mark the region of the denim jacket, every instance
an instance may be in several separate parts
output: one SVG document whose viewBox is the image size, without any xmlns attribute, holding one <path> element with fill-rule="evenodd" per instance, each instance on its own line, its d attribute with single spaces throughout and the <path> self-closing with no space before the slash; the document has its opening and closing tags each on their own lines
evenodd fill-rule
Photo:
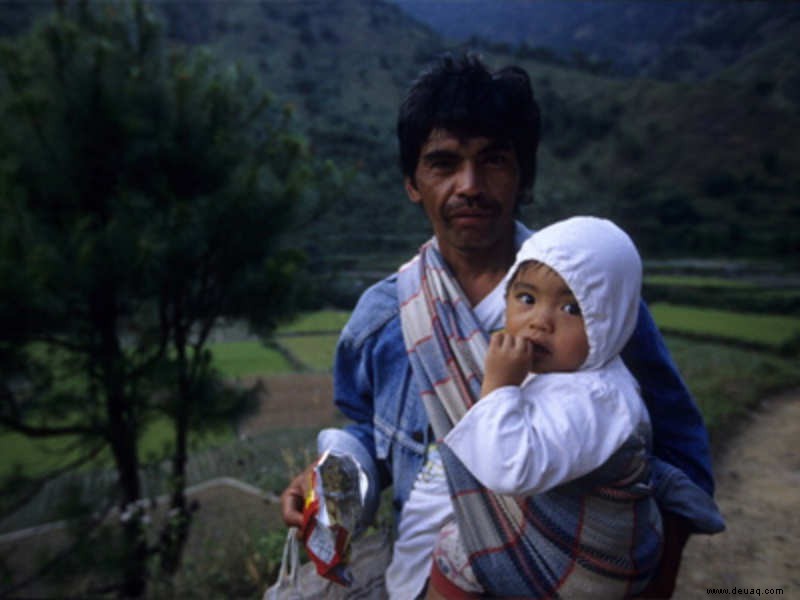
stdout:
<svg viewBox="0 0 800 600">
<path fill-rule="evenodd" d="M 377 507 L 381 490 L 393 484 L 393 502 L 397 517 L 424 462 L 427 447 L 432 441 L 428 421 L 406 353 L 401 326 L 397 296 L 397 275 L 393 274 L 365 291 L 342 332 L 337 346 L 334 367 L 334 393 L 336 406 L 353 422 L 342 429 L 325 429 L 319 433 L 318 450 L 333 449 L 352 454 L 365 469 L 370 483 L 365 506 L 365 521 L 371 520 Z M 653 476 L 656 493 L 662 507 L 687 517 L 697 531 L 713 532 L 722 530 L 722 521 L 712 499 L 713 485 L 708 437 L 702 417 L 674 364 L 646 306 L 642 302 L 635 332 L 622 354 L 625 364 L 637 379 L 650 414 L 653 428 Z"/>
</svg>

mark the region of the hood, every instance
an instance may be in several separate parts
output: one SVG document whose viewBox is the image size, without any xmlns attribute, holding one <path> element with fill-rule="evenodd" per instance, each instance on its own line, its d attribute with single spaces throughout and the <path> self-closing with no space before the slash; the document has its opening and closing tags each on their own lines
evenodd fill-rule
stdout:
<svg viewBox="0 0 800 600">
<path fill-rule="evenodd" d="M 610 221 L 594 217 L 580 216 L 561 221 L 536 232 L 521 246 L 509 276 L 514 275 L 522 262 L 533 260 L 543 263 L 559 274 L 572 291 L 581 309 L 589 345 L 589 352 L 581 370 L 601 367 L 621 352 L 635 329 L 640 301 L 642 278 L 642 263 L 634 244 L 626 233 Z"/>
</svg>

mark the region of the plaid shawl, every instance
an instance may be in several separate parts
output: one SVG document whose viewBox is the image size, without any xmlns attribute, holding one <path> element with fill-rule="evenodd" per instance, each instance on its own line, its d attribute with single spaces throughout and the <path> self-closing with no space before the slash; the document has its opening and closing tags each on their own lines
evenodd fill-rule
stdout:
<svg viewBox="0 0 800 600">
<path fill-rule="evenodd" d="M 658 527 L 658 512 L 644 483 L 649 477 L 640 444 L 633 438 L 600 469 L 626 474 L 611 485 L 597 483 L 608 478 L 598 471 L 544 493 L 525 497 L 497 495 L 480 484 L 446 445 L 440 442 L 440 451 L 447 475 L 457 523 L 473 569 L 487 593 L 494 596 L 522 596 L 527 598 L 582 597 L 602 598 L 627 596 L 642 589 L 653 573 L 661 551 L 658 536 L 652 536 L 652 527 Z M 419 254 L 400 269 L 398 284 L 402 327 L 408 355 L 434 434 L 440 441 L 479 397 L 488 337 L 432 239 L 421 248 Z"/>
</svg>

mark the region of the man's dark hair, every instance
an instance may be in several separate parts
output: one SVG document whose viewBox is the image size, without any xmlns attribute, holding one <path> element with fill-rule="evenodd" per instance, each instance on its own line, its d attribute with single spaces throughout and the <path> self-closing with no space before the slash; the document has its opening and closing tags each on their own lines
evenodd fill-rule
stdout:
<svg viewBox="0 0 800 600">
<path fill-rule="evenodd" d="M 402 173 L 413 181 L 422 146 L 434 129 L 443 129 L 458 136 L 473 137 L 486 137 L 502 142 L 510 142 L 515 151 L 520 168 L 520 198 L 532 190 L 536 172 L 536 158 L 540 129 L 540 114 L 527 73 L 519 67 L 509 66 L 492 73 L 477 56 L 468 54 L 457 58 L 447 55 L 443 57 L 414 82 L 399 110 L 397 129 Z"/>
</svg>

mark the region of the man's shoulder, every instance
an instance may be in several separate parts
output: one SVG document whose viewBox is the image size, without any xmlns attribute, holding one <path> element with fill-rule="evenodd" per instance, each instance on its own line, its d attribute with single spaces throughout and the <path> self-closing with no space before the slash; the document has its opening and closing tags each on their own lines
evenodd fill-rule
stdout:
<svg viewBox="0 0 800 600">
<path fill-rule="evenodd" d="M 385 327 L 387 323 L 398 317 L 399 313 L 397 286 L 397 274 L 394 273 L 372 285 L 363 292 L 356 305 L 347 324 L 344 329 L 342 335 L 352 340 L 355 345 L 359 345 Z"/>
</svg>

